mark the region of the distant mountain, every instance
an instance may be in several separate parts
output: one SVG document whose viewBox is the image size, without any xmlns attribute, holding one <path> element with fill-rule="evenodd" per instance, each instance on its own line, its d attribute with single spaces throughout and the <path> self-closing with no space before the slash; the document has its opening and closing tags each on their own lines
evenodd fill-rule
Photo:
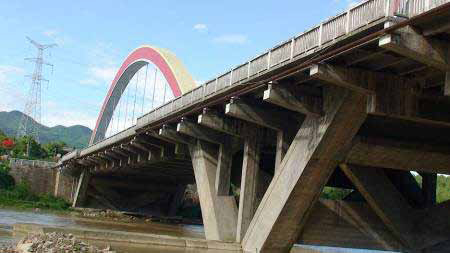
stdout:
<svg viewBox="0 0 450 253">
<path fill-rule="evenodd" d="M 47 143 L 53 141 L 61 141 L 65 142 L 69 146 L 77 148 L 82 148 L 87 146 L 92 132 L 92 130 L 84 126 L 78 125 L 67 127 L 59 125 L 54 127 L 49 127 L 39 124 L 38 126 L 40 130 L 40 139 L 41 143 Z M 0 128 L 6 135 L 11 136 L 15 136 L 18 129 L 18 126 L 24 114 L 19 111 L 13 111 L 9 112 L 0 112 Z M 37 122 L 30 118 L 32 124 L 38 124 Z"/>
</svg>

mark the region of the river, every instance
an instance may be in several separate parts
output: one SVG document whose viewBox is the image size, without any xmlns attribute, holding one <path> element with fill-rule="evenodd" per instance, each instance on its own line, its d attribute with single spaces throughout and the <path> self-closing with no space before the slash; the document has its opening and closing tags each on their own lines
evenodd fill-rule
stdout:
<svg viewBox="0 0 450 253">
<path fill-rule="evenodd" d="M 14 243 L 19 239 L 12 236 L 12 226 L 16 223 L 32 223 L 41 225 L 67 227 L 72 228 L 82 228 L 96 230 L 121 231 L 146 233 L 157 234 L 181 237 L 204 238 L 204 234 L 203 227 L 198 225 L 173 225 L 158 223 L 130 224 L 115 222 L 108 222 L 91 219 L 82 219 L 74 217 L 58 215 L 52 213 L 25 211 L 10 210 L 0 209 L 0 245 Z M 190 249 L 177 247 L 157 246 L 139 246 L 135 244 L 116 243 L 95 241 L 86 241 L 100 247 L 105 247 L 109 245 L 120 253 L 128 252 L 137 253 L 154 253 L 158 252 L 173 253 L 229 253 L 231 251 L 215 250 Z M 296 245 L 292 252 L 315 252 L 320 253 L 324 252 L 341 253 L 390 253 L 386 251 L 362 250 L 325 247 L 318 247 L 302 245 Z"/>
<path fill-rule="evenodd" d="M 16 223 L 31 223 L 50 226 L 57 226 L 75 228 L 82 228 L 100 230 L 137 232 L 159 234 L 182 237 L 204 238 L 203 226 L 194 225 L 172 225 L 155 223 L 137 224 L 127 224 L 115 222 L 101 222 L 90 219 L 81 219 L 73 217 L 41 212 L 23 211 L 0 209 L 0 244 L 16 243 L 18 239 L 12 236 L 12 226 Z M 87 241 L 93 244 L 102 247 L 107 245 L 111 245 L 113 249 L 119 252 L 132 252 L 141 253 L 145 252 L 152 253 L 160 252 L 177 253 L 184 252 L 215 253 L 228 252 L 230 251 L 191 249 L 187 249 L 178 247 L 142 246 L 138 246 L 130 244 L 118 243 L 107 243 L 96 241 Z"/>
</svg>

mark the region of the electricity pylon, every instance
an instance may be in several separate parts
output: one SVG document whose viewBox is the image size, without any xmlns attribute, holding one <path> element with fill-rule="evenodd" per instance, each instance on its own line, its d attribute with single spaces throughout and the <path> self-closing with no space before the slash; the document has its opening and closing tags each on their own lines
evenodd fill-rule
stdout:
<svg viewBox="0 0 450 253">
<path fill-rule="evenodd" d="M 28 37 L 26 37 L 30 43 L 34 45 L 38 49 L 38 53 L 36 58 L 25 58 L 25 60 L 31 61 L 35 63 L 33 74 L 29 76 L 31 79 L 31 83 L 29 91 L 24 110 L 24 114 L 20 122 L 17 134 L 18 137 L 25 136 L 33 137 L 39 143 L 39 126 L 42 122 L 41 121 L 41 82 L 49 82 L 42 75 L 43 65 L 53 66 L 52 64 L 45 62 L 43 58 L 44 54 L 43 53 L 45 49 L 51 48 L 58 45 L 56 44 L 40 44 Z M 30 140 L 27 146 L 27 155 L 30 156 Z"/>
</svg>

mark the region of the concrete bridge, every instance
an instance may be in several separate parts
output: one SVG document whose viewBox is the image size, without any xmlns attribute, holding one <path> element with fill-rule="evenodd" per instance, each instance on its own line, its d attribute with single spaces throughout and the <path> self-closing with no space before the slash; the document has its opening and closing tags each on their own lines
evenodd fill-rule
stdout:
<svg viewBox="0 0 450 253">
<path fill-rule="evenodd" d="M 168 215 L 174 214 L 186 185 L 196 183 L 201 206 L 206 239 L 211 240 L 240 242 L 245 252 L 288 252 L 294 243 L 414 252 L 450 252 L 450 202 L 436 203 L 436 174 L 450 174 L 450 4 L 448 0 L 368 0 L 344 12 L 195 88 L 187 73 L 171 53 L 148 47 L 140 48 L 129 56 L 116 77 L 106 99 L 89 147 L 64 156 L 58 166 L 79 178 L 74 206 L 82 206 L 90 199 L 111 207 L 129 209 L 152 203 L 152 210 Z M 119 100 L 134 74 L 148 62 L 157 65 L 172 90 L 174 99 L 138 117 L 131 127 L 105 138 Z M 323 200 L 318 197 L 326 186 L 353 190 L 342 200 Z M 230 184 L 239 188 L 239 201 L 231 195 Z M 410 171 L 417 171 L 422 177 L 422 185 L 416 182 Z"/>
</svg>

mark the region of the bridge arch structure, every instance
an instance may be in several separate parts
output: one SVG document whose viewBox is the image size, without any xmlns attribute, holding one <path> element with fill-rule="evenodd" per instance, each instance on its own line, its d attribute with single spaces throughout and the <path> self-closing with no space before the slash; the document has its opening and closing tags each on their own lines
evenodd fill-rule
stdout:
<svg viewBox="0 0 450 253">
<path fill-rule="evenodd" d="M 63 156 L 56 167 L 77 179 L 74 193 L 68 197 L 75 207 L 106 207 L 131 212 L 139 211 L 155 216 L 173 217 L 181 212 L 185 189 L 192 190 L 201 209 L 196 218 L 202 220 L 206 242 L 182 243 L 185 247 L 220 248 L 228 247 L 243 252 L 262 252 L 279 253 L 312 251 L 331 251 L 330 247 L 385 250 L 392 252 L 450 252 L 450 200 L 438 196 L 438 174 L 450 175 L 450 57 L 450 0 L 366 0 L 304 33 L 284 42 L 151 111 L 139 109 L 146 112 L 133 127 L 81 150 L 76 150 Z M 123 86 L 138 88 L 139 67 L 154 64 L 175 97 L 184 92 L 182 76 L 164 54 L 148 50 L 151 60 L 131 55 L 119 72 L 105 101 L 93 141 L 101 140 L 119 114 L 123 115 L 120 104 L 131 97 Z M 333 187 L 337 194 L 327 194 Z M 422 181 L 415 180 L 418 173 Z"/>
<path fill-rule="evenodd" d="M 187 70 L 178 58 L 171 52 L 165 49 L 144 45 L 132 51 L 124 61 L 115 76 L 111 84 L 102 106 L 93 132 L 90 141 L 90 145 L 102 140 L 106 137 L 108 131 L 113 132 L 111 124 L 113 120 L 120 121 L 120 112 L 115 112 L 119 105 L 125 105 L 128 113 L 128 109 L 130 97 L 129 91 L 133 92 L 132 88 L 133 78 L 135 83 L 134 96 L 131 93 L 131 101 L 134 99 L 133 112 L 131 118 L 131 124 L 135 121 L 140 114 L 135 112 L 136 106 L 136 101 L 142 108 L 141 113 L 144 113 L 144 104 L 150 100 L 152 109 L 166 101 L 166 97 L 171 98 L 177 97 L 195 88 L 195 82 Z M 159 96 L 163 96 L 161 103 L 155 102 Z M 120 122 L 117 122 L 116 132 L 122 130 L 119 126 Z M 149 73 L 149 65 L 153 68 L 155 72 Z M 122 117 L 125 116 L 125 122 L 130 119 L 122 113 Z M 126 97 L 127 101 L 120 102 Z M 166 89 L 171 91 L 168 95 Z M 141 82 L 139 82 L 139 77 L 141 77 Z M 145 76 L 143 81 L 142 76 Z"/>
</svg>

